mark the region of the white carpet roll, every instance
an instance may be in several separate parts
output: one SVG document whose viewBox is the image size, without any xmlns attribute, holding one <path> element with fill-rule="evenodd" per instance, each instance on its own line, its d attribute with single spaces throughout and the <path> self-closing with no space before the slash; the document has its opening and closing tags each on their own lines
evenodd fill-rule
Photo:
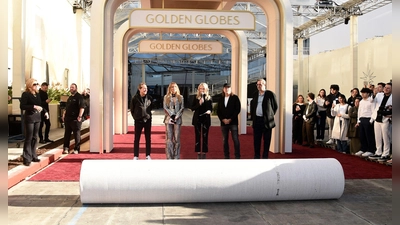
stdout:
<svg viewBox="0 0 400 225">
<path fill-rule="evenodd" d="M 136 161 L 130 160 L 83 160 L 80 177 L 80 191 L 82 203 L 167 203 L 257 201 L 309 200 L 314 199 L 339 199 L 343 193 L 345 180 L 342 165 L 335 159 L 295 159 L 235 160 L 140 160 Z"/>
</svg>

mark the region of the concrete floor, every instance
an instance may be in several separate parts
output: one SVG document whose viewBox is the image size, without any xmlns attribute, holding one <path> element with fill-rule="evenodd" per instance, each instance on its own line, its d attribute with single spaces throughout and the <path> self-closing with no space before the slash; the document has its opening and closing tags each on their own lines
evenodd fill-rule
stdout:
<svg viewBox="0 0 400 225">
<path fill-rule="evenodd" d="M 221 224 L 266 224 L 270 225 L 287 224 L 298 224 L 311 225 L 315 224 L 344 225 L 349 224 L 353 225 L 360 224 L 392 224 L 392 179 L 383 179 L 381 180 L 346 180 L 344 195 L 336 200 L 289 201 L 275 202 L 250 202 L 216 203 L 166 204 L 111 204 L 83 205 L 80 201 L 79 182 L 38 182 L 24 181 L 8 190 L 8 224 L 50 224 L 148 224 Z"/>
</svg>

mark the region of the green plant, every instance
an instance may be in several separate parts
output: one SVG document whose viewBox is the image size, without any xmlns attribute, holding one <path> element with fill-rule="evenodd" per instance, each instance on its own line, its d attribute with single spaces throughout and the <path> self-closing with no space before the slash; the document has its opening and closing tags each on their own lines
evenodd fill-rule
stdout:
<svg viewBox="0 0 400 225">
<path fill-rule="evenodd" d="M 55 83 L 57 84 L 53 84 L 50 88 L 49 86 L 48 91 L 47 93 L 50 99 L 52 99 L 52 102 L 59 102 L 62 95 L 65 95 L 70 96 L 70 93 L 68 88 L 63 88 L 61 84 L 59 83 Z"/>
</svg>

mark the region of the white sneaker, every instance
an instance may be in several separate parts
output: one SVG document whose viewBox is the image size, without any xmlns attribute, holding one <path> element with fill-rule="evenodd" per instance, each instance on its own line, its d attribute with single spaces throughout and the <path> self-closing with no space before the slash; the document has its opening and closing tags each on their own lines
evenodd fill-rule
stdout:
<svg viewBox="0 0 400 225">
<path fill-rule="evenodd" d="M 78 154 L 78 151 L 76 150 L 74 150 L 74 154 Z"/>
<path fill-rule="evenodd" d="M 359 152 L 355 153 L 356 156 L 360 156 L 365 152 L 361 151 L 357 151 Z"/>
<path fill-rule="evenodd" d="M 361 155 L 363 157 L 368 157 L 373 155 L 374 154 L 370 152 L 366 152 Z"/>
<path fill-rule="evenodd" d="M 334 144 L 334 143 L 333 139 L 329 139 L 328 143 L 327 141 L 326 144 L 331 145 L 329 144 Z"/>
<path fill-rule="evenodd" d="M 135 156 L 133 159 L 134 160 L 138 160 L 138 157 Z"/>
<path fill-rule="evenodd" d="M 149 154 L 147 157 L 146 155 L 146 160 L 151 160 L 151 158 Z"/>
<path fill-rule="evenodd" d="M 63 152 L 63 154 L 68 154 L 68 150 L 65 149 Z"/>
</svg>

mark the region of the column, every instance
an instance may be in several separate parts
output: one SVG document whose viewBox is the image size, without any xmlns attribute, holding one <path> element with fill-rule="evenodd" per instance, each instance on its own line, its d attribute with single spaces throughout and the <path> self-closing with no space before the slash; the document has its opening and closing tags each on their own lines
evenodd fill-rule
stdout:
<svg viewBox="0 0 400 225">
<path fill-rule="evenodd" d="M 359 77 L 358 70 L 358 16 L 353 15 L 350 19 L 350 54 L 351 58 L 352 78 L 352 87 L 358 87 L 362 85 L 358 85 L 358 80 L 357 78 Z"/>
<path fill-rule="evenodd" d="M 298 91 L 297 95 L 302 94 L 303 96 L 307 94 L 306 93 L 308 89 L 307 77 L 305 77 L 304 70 L 304 61 L 303 52 L 304 44 L 303 46 L 304 41 L 305 40 L 301 38 L 297 40 L 298 59 L 297 61 L 298 65 L 298 78 L 297 83 L 298 87 Z"/>
<path fill-rule="evenodd" d="M 26 4 L 25 0 L 16 0 L 12 1 L 13 15 L 13 47 L 12 45 L 13 53 L 13 62 L 11 70 L 13 74 L 12 91 L 14 97 L 20 97 L 24 90 L 25 84 L 25 73 L 26 75 L 25 66 L 25 46 L 26 24 L 25 20 L 26 10 Z M 19 101 L 17 100 L 13 100 L 12 109 L 12 114 L 20 114 Z"/>
</svg>

